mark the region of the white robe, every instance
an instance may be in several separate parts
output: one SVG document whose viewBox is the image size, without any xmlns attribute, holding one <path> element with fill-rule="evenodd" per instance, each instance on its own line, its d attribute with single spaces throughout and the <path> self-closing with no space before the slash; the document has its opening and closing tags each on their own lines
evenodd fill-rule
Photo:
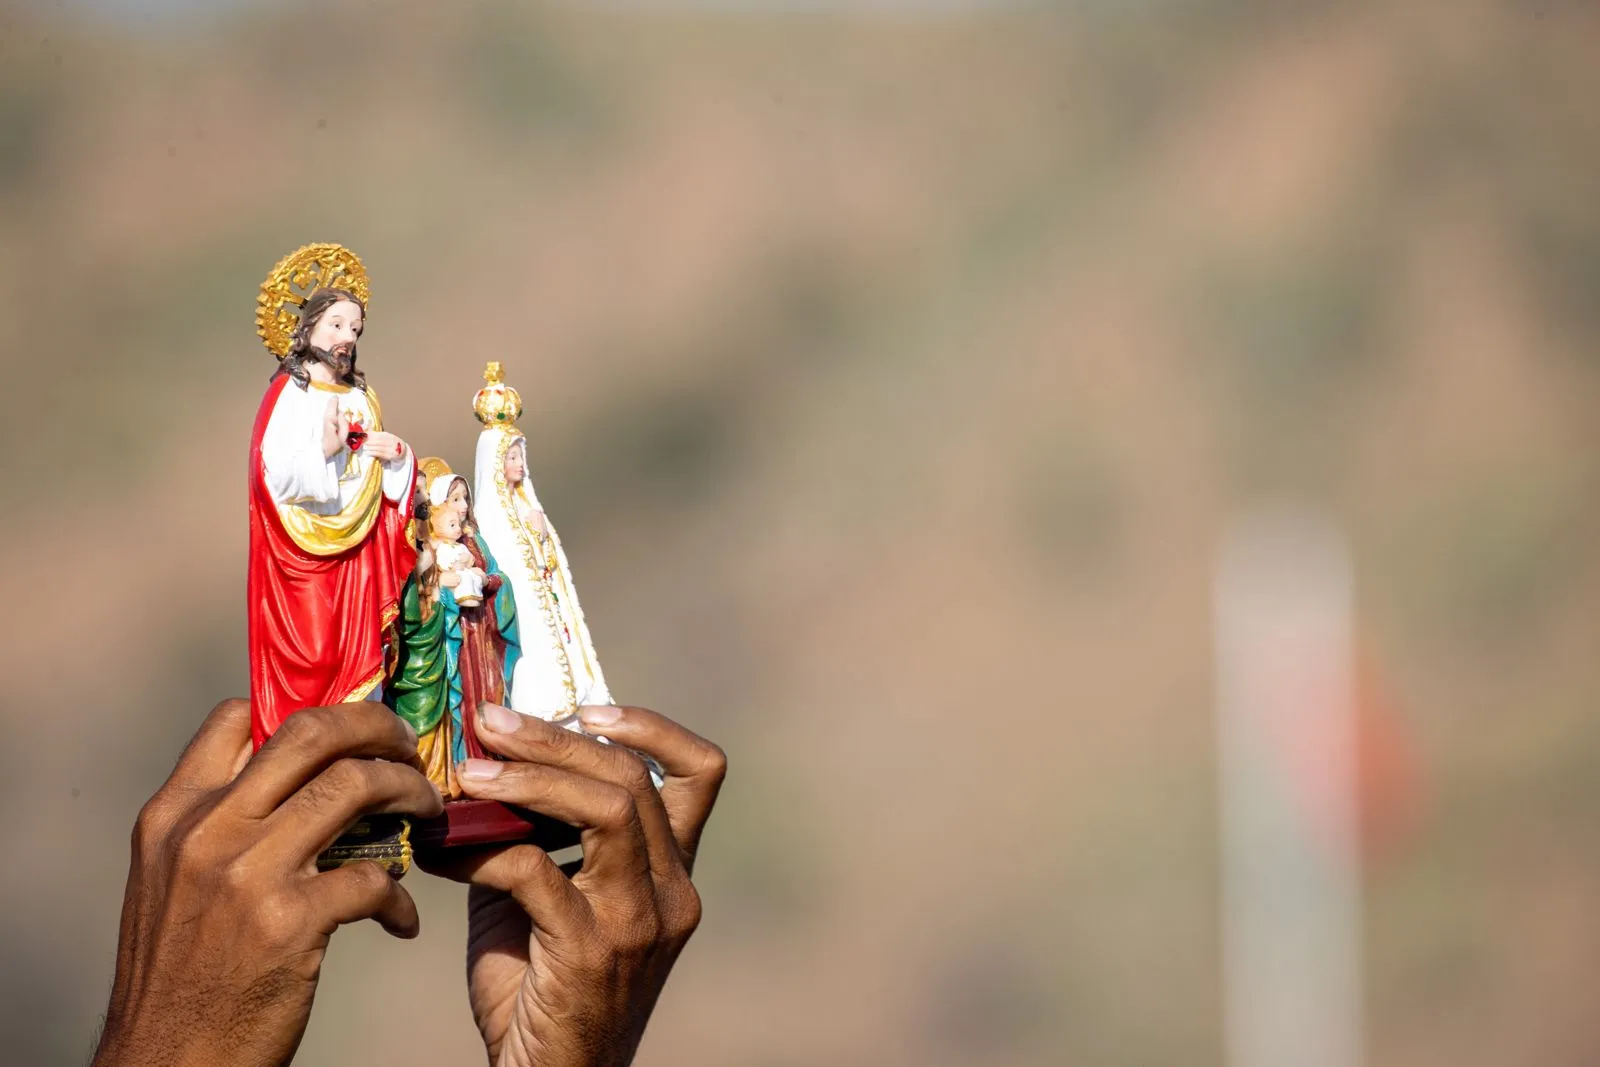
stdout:
<svg viewBox="0 0 1600 1067">
<path fill-rule="evenodd" d="M 490 427 L 480 434 L 476 455 L 473 511 L 480 532 L 514 591 L 522 656 L 514 670 L 509 701 L 514 710 L 553 721 L 568 718 L 579 706 L 613 703 L 578 599 L 570 567 L 553 526 L 546 517 L 547 537 L 542 538 L 517 515 L 515 493 L 534 510 L 542 510 L 527 476 L 516 490 L 505 483 L 504 456 L 513 443 L 526 441 L 521 433 L 508 427 Z M 555 564 L 547 580 L 543 571 L 549 563 Z"/>
<path fill-rule="evenodd" d="M 469 550 L 463 544 L 433 539 L 431 543 L 436 564 L 441 573 L 451 572 L 458 574 L 458 583 L 452 590 L 457 601 L 481 601 L 484 594 L 482 577 L 474 568 L 474 560 Z"/>
<path fill-rule="evenodd" d="M 375 397 L 360 389 L 312 382 L 304 388 L 291 381 L 283 386 L 262 436 L 261 451 L 267 489 L 280 508 L 292 505 L 321 516 L 336 515 L 349 506 L 375 460 L 343 448 L 330 459 L 323 454 L 323 432 L 330 400 L 370 431 L 382 428 Z M 382 491 L 389 500 L 398 502 L 409 515 L 414 458 L 408 448 L 403 456 L 382 461 Z"/>
</svg>

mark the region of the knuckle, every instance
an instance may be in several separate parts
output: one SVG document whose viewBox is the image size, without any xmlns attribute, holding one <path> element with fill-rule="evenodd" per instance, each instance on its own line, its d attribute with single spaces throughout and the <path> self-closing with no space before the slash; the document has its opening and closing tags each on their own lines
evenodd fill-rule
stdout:
<svg viewBox="0 0 1600 1067">
<path fill-rule="evenodd" d="M 219 868 L 222 854 L 220 844 L 226 837 L 218 826 L 213 812 L 208 812 L 181 821 L 165 836 L 164 849 L 175 868 L 184 875 L 191 877 L 209 876 Z"/>
<path fill-rule="evenodd" d="M 559 760 L 573 753 L 578 743 L 579 735 L 562 728 L 556 728 L 526 715 L 515 732 L 517 737 L 537 752 L 543 753 L 548 759 Z"/>
<path fill-rule="evenodd" d="M 663 931 L 661 918 L 651 909 L 644 912 L 627 922 L 616 940 L 616 949 L 629 954 L 644 954 L 660 943 Z"/>
<path fill-rule="evenodd" d="M 547 884 L 554 873 L 555 863 L 543 850 L 530 849 L 519 852 L 516 861 L 512 864 L 510 876 L 514 885 L 513 896 L 527 909 L 541 906 L 540 888 Z"/>
<path fill-rule="evenodd" d="M 727 755 L 721 747 L 711 742 L 706 742 L 701 761 L 700 775 L 715 783 L 721 783 L 726 776 L 728 764 Z"/>
<path fill-rule="evenodd" d="M 250 710 L 250 704 L 248 700 L 243 698 L 229 698 L 217 703 L 212 712 L 212 716 L 231 717 L 248 717 Z"/>
<path fill-rule="evenodd" d="M 372 861 L 362 861 L 349 867 L 351 881 L 356 892 L 364 898 L 371 899 L 380 898 L 390 892 L 393 885 L 393 879 L 383 867 Z"/>
<path fill-rule="evenodd" d="M 346 757 L 335 761 L 319 776 L 320 786 L 319 792 L 329 800 L 344 796 L 367 796 L 377 788 L 379 776 L 377 765 L 368 760 Z"/>
<path fill-rule="evenodd" d="M 365 735 L 402 737 L 405 733 L 404 722 L 393 710 L 382 704 L 369 701 L 345 706 L 340 709 L 341 720 Z"/>
<path fill-rule="evenodd" d="M 395 776 L 395 792 L 398 797 L 421 808 L 431 811 L 439 808 L 443 801 L 443 793 L 426 775 L 408 766 L 391 763 L 389 773 Z"/>
<path fill-rule="evenodd" d="M 147 801 L 141 808 L 134 822 L 132 833 L 132 845 L 136 855 L 148 857 L 155 854 L 162 846 L 169 834 L 171 819 L 166 798 L 160 792 Z"/>
<path fill-rule="evenodd" d="M 325 709 L 307 708 L 292 713 L 280 724 L 274 735 L 281 745 L 307 750 L 319 751 L 331 745 L 331 723 Z"/>
<path fill-rule="evenodd" d="M 309 926 L 299 901 L 289 894 L 276 892 L 259 894 L 249 912 L 250 920 L 261 943 L 267 946 L 284 945 L 303 935 Z"/>
<path fill-rule="evenodd" d="M 703 917 L 703 905 L 702 898 L 693 884 L 685 880 L 680 888 L 672 894 L 663 922 L 665 932 L 670 939 L 679 942 L 686 941 L 697 929 Z"/>
<path fill-rule="evenodd" d="M 603 789 L 596 811 L 596 820 L 600 827 L 610 829 L 619 829 L 630 825 L 637 817 L 637 808 L 632 794 L 620 787 L 612 786 Z"/>
<path fill-rule="evenodd" d="M 232 858 L 214 867 L 218 882 L 225 892 L 250 899 L 253 907 L 261 895 L 262 874 L 260 867 L 255 859 L 247 853 Z"/>
<path fill-rule="evenodd" d="M 612 746 L 607 747 L 616 748 L 616 757 L 621 766 L 625 787 L 637 796 L 654 788 L 649 770 L 642 759 L 635 753 Z"/>
<path fill-rule="evenodd" d="M 194 834 L 175 833 L 168 836 L 163 850 L 171 866 L 183 875 L 190 876 L 205 872 L 210 869 L 209 858 L 202 844 Z"/>
</svg>

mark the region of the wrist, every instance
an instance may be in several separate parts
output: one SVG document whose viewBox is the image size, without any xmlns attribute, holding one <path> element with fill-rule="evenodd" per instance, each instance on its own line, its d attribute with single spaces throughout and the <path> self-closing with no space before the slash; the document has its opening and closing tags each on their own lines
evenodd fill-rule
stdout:
<svg viewBox="0 0 1600 1067">
<path fill-rule="evenodd" d="M 169 1028 L 131 1024 L 115 1024 L 108 1021 L 90 1067 L 201 1067 L 208 1064 L 239 1063 L 235 1050 L 225 1049 L 221 1042 L 208 1041 L 205 1036 L 180 1025 Z"/>
</svg>

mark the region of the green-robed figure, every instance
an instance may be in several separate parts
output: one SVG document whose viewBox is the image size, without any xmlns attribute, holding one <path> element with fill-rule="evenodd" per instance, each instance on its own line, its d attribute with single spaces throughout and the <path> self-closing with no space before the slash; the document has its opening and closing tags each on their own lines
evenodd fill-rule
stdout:
<svg viewBox="0 0 1600 1067">
<path fill-rule="evenodd" d="M 463 795 L 456 777 L 456 764 L 469 757 L 489 758 L 477 741 L 474 725 L 477 709 L 483 701 L 505 705 L 513 672 L 520 654 L 514 596 L 492 554 L 476 530 L 466 478 L 452 473 L 442 459 L 428 458 L 419 462 L 426 490 L 426 526 L 419 533 L 419 565 L 403 589 L 398 627 L 398 660 L 383 700 L 415 729 L 426 773 L 447 801 Z"/>
</svg>

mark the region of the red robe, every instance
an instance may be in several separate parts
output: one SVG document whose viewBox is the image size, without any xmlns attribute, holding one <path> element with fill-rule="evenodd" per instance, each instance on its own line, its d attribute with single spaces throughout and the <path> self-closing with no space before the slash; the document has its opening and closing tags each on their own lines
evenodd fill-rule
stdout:
<svg viewBox="0 0 1600 1067">
<path fill-rule="evenodd" d="M 386 645 L 391 647 L 402 588 L 415 563 L 415 549 L 408 532 L 409 516 L 398 504 L 381 496 L 379 516 L 363 542 L 339 555 L 317 556 L 302 549 L 287 535 L 266 484 L 260 443 L 279 396 L 291 379 L 282 374 L 273 379 L 261 403 L 252 432 L 250 456 L 248 623 L 253 741 L 258 749 L 288 715 L 304 707 L 324 706 L 367 698 L 384 679 Z"/>
<path fill-rule="evenodd" d="M 462 696 L 461 707 L 462 727 L 467 755 L 473 758 L 493 758 L 483 748 L 476 735 L 476 717 L 479 706 L 485 702 L 504 705 L 506 701 L 504 664 L 507 649 L 505 639 L 499 628 L 494 606 L 504 579 L 498 574 L 488 574 L 489 566 L 473 535 L 469 534 L 461 540 L 473 558 L 473 565 L 487 574 L 483 587 L 483 603 L 476 607 L 460 607 L 461 647 L 457 658 Z"/>
</svg>

